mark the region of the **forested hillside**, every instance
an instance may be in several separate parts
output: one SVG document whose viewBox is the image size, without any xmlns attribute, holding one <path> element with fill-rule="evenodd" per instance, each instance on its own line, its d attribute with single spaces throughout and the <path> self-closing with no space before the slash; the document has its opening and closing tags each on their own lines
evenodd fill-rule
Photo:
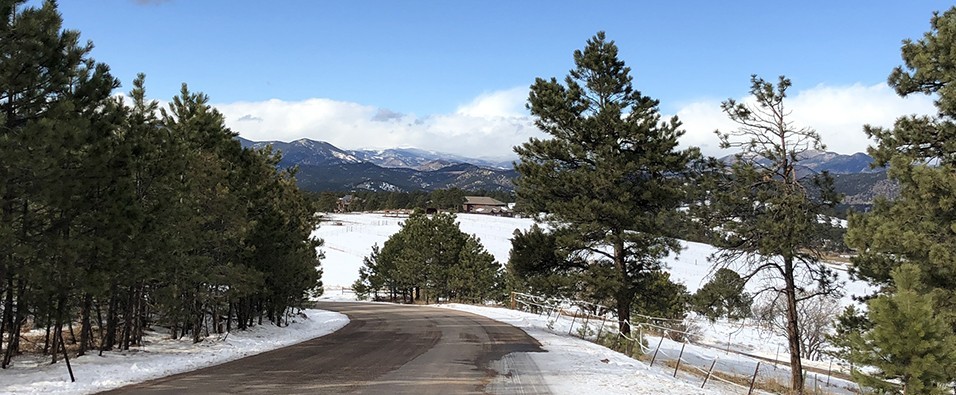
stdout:
<svg viewBox="0 0 956 395">
<path fill-rule="evenodd" d="M 316 247 L 321 243 L 309 237 L 316 224 L 312 207 L 298 190 L 292 172 L 277 169 L 278 156 L 268 150 L 242 149 L 220 113 L 209 105 L 209 97 L 182 86 L 181 93 L 162 108 L 146 95 L 145 76 L 140 74 L 125 99 L 113 95 L 120 83 L 106 64 L 96 62 L 90 55 L 93 45 L 82 40 L 78 31 L 64 29 L 55 1 L 34 9 L 21 1 L 4 1 L 0 7 L 0 283 L 0 351 L 5 369 L 19 353 L 31 351 L 54 355 L 83 354 L 139 345 L 147 328 L 166 330 L 174 338 L 190 335 L 196 343 L 205 336 L 259 323 L 265 318 L 282 325 L 285 311 L 321 284 Z M 41 329 L 46 335 L 25 343 L 22 332 Z"/>
</svg>

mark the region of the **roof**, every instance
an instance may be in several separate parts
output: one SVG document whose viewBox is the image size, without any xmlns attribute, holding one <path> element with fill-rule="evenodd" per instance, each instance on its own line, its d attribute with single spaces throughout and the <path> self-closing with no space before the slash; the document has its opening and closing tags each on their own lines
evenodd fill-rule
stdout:
<svg viewBox="0 0 956 395">
<path fill-rule="evenodd" d="M 508 204 L 489 197 L 473 196 L 465 196 L 465 205 L 470 205 L 493 206 L 505 206 Z"/>
</svg>

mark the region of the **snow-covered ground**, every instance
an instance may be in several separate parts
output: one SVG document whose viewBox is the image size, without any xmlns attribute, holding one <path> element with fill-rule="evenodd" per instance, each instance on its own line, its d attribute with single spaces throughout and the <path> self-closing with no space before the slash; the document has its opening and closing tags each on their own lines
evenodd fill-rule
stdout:
<svg viewBox="0 0 956 395">
<path fill-rule="evenodd" d="M 738 393 L 739 389 L 726 384 L 713 381 L 704 389 L 699 388 L 702 379 L 686 377 L 682 372 L 677 379 L 660 367 L 653 367 L 602 346 L 568 335 L 569 323 L 553 323 L 543 316 L 501 308 L 455 304 L 449 304 L 442 307 L 479 314 L 520 328 L 539 341 L 547 353 L 526 353 L 538 367 L 551 392 L 557 395 L 598 394 L 661 394 L 666 395 Z"/>
<path fill-rule="evenodd" d="M 289 329 L 263 325 L 244 332 L 236 332 L 223 339 L 212 337 L 194 346 L 189 340 L 177 341 L 165 339 L 162 334 L 151 334 L 146 347 L 126 352 L 108 352 L 102 357 L 91 355 L 71 360 L 78 381 L 71 384 L 64 364 L 49 365 L 48 359 L 18 359 L 12 368 L 0 371 L 0 393 L 90 393 L 225 362 L 330 333 L 346 325 L 349 320 L 344 315 L 318 310 L 306 310 L 307 319 L 299 317 Z M 575 336 L 571 321 L 498 308 L 448 304 L 444 307 L 472 312 L 520 327 L 541 342 L 548 353 L 530 353 L 531 357 L 543 372 L 545 381 L 555 393 L 622 394 L 746 393 L 746 389 L 714 379 L 704 389 L 700 388 L 701 376 L 681 372 L 673 379 L 673 369 L 659 363 L 653 367 Z M 326 285 L 325 300 L 348 300 L 355 299 L 349 288 L 358 277 L 358 270 L 374 243 L 380 245 L 399 229 L 403 218 L 386 217 L 381 214 L 348 214 L 335 216 L 315 231 L 314 236 L 324 239 L 323 280 Z M 683 359 L 700 369 L 717 358 L 717 368 L 744 376 L 752 374 L 757 360 L 738 354 L 743 353 L 769 358 L 786 359 L 786 340 L 749 323 L 719 321 L 713 324 L 701 321 L 698 329 L 703 345 L 687 345 Z M 513 231 L 531 228 L 533 220 L 461 214 L 457 218 L 463 231 L 477 236 L 485 247 L 501 263 L 507 262 Z M 707 244 L 684 242 L 683 252 L 668 258 L 667 263 L 673 279 L 684 283 L 691 293 L 708 281 L 712 269 L 707 258 L 715 250 Z M 850 281 L 841 266 L 834 265 L 841 279 L 846 282 L 846 293 L 840 304 L 852 303 L 850 296 L 870 292 L 866 284 Z M 661 344 L 661 360 L 674 359 L 682 344 L 665 339 Z M 785 375 L 785 370 L 764 364 L 759 377 Z M 649 351 L 655 349 L 660 338 L 647 336 Z M 810 363 L 814 366 L 827 370 L 828 363 Z M 759 288 L 760 284 L 749 284 L 751 290 Z M 836 393 L 844 393 L 837 387 L 829 387 Z M 834 385 L 846 385 L 834 379 Z M 808 382 L 819 382 L 808 376 Z"/>
<path fill-rule="evenodd" d="M 313 235 L 325 239 L 323 266 L 327 295 L 329 299 L 348 298 L 348 288 L 358 277 L 358 269 L 374 244 L 382 245 L 388 237 L 399 230 L 403 218 L 386 217 L 381 214 L 345 214 L 332 216 L 333 220 L 322 225 Z M 739 355 L 743 353 L 770 359 L 789 360 L 786 339 L 750 321 L 734 322 L 724 320 L 713 323 L 703 320 L 697 320 L 698 345 L 688 345 L 683 360 L 695 360 L 705 367 L 716 358 L 716 369 L 742 376 L 750 376 L 754 371 L 757 359 Z M 463 231 L 477 236 L 485 247 L 502 264 L 507 262 L 513 231 L 529 229 L 533 223 L 531 219 L 505 218 L 471 214 L 458 214 L 458 221 Z M 708 281 L 713 270 L 708 258 L 715 250 L 711 245 L 682 241 L 682 251 L 667 258 L 665 262 L 673 280 L 683 283 L 693 293 Z M 601 366 L 593 373 L 565 380 L 560 378 L 568 375 L 557 375 L 555 379 L 564 380 L 552 386 L 558 388 L 576 383 L 610 386 L 616 384 L 630 389 L 626 392 L 643 391 L 657 394 L 662 389 L 651 387 L 644 389 L 628 386 L 648 382 L 644 380 L 630 381 L 624 370 L 606 374 L 599 373 L 609 366 Z M 572 352 L 563 349 L 564 342 L 573 342 L 579 345 L 576 353 L 596 346 L 605 353 L 609 350 L 595 345 L 585 345 L 572 337 L 565 337 L 560 340 L 550 337 L 557 332 L 546 330 L 547 322 L 528 332 L 550 346 L 553 353 Z M 854 302 L 851 297 L 867 294 L 872 290 L 867 284 L 849 279 L 845 267 L 839 264 L 831 264 L 844 286 L 844 296 L 838 301 L 843 306 Z M 517 318 L 506 314 L 525 314 L 498 309 L 486 310 L 481 308 L 474 312 L 510 323 L 535 321 L 529 318 Z M 781 366 L 764 362 L 759 377 L 768 379 L 779 377 L 779 382 L 786 382 L 789 373 Z M 671 358 L 676 359 L 682 344 L 665 340 L 661 347 L 661 354 L 674 354 Z M 805 361 L 804 364 L 824 371 L 840 367 L 827 361 Z M 754 292 L 764 286 L 758 281 L 750 281 L 747 290 Z M 646 365 L 618 354 L 627 359 L 628 369 Z M 648 337 L 649 346 L 655 348 L 659 338 Z M 808 385 L 813 385 L 817 377 L 812 372 L 808 376 Z M 850 384 L 830 378 L 831 384 L 845 386 Z M 837 393 L 844 392 L 832 386 L 828 390 Z M 571 358 L 588 358 L 580 355 Z M 824 374 L 819 380 L 828 379 Z M 688 378 L 692 382 L 700 379 Z M 551 326 L 562 324 L 552 322 Z"/>
<path fill-rule="evenodd" d="M 326 258 L 322 260 L 323 274 L 323 282 L 328 290 L 350 287 L 358 277 L 358 270 L 362 266 L 363 258 L 369 254 L 373 245 L 377 244 L 381 247 L 390 236 L 400 230 L 404 218 L 387 217 L 382 214 L 334 214 L 329 222 L 324 222 L 312 235 L 325 240 L 325 245 L 319 249 L 324 252 Z M 463 232 L 478 236 L 483 246 L 502 264 L 508 260 L 512 234 L 517 229 L 525 230 L 531 227 L 534 222 L 530 219 L 506 218 L 472 214 L 458 214 L 458 221 Z"/>
<path fill-rule="evenodd" d="M 345 315 L 334 312 L 310 309 L 295 317 L 290 326 L 279 328 L 267 323 L 247 330 L 232 333 L 224 338 L 214 335 L 195 345 L 190 339 L 172 340 L 163 334 L 151 333 L 147 335 L 145 346 L 125 351 L 105 352 L 102 358 L 95 353 L 70 360 L 77 382 L 71 382 L 66 365 L 61 362 L 51 366 L 49 358 L 34 359 L 19 356 L 10 368 L 0 371 L 0 394 L 61 393 L 77 394 L 98 392 L 152 379 L 214 365 L 290 345 L 331 333 L 345 326 L 349 321 Z"/>
</svg>

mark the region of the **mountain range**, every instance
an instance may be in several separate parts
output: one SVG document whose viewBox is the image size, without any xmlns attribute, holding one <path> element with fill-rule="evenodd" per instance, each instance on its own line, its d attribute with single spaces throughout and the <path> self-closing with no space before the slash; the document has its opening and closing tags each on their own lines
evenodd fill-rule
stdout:
<svg viewBox="0 0 956 395">
<path fill-rule="evenodd" d="M 240 143 L 245 147 L 263 148 L 270 145 L 282 153 L 280 167 L 298 166 L 297 180 L 303 189 L 311 191 L 336 191 L 343 192 L 359 190 L 403 192 L 417 190 L 430 190 L 456 188 L 466 190 L 509 191 L 513 189 L 512 181 L 517 174 L 513 169 L 510 161 L 499 161 L 458 156 L 411 148 L 404 148 L 381 150 L 344 150 L 326 142 L 307 139 L 301 139 L 290 142 L 269 141 L 257 142 L 239 138 Z"/>
<path fill-rule="evenodd" d="M 510 191 L 514 188 L 512 181 L 517 175 L 511 162 L 466 157 L 411 148 L 403 148 L 380 150 L 343 150 L 327 142 L 303 139 L 290 142 L 270 141 L 257 142 L 239 138 L 242 146 L 261 148 L 269 145 L 282 153 L 281 167 L 298 166 L 297 178 L 302 189 L 313 191 L 332 191 L 345 192 L 358 190 L 381 191 L 406 191 L 457 188 L 464 190 Z M 899 186 L 887 179 L 885 169 L 870 167 L 874 159 L 863 152 L 848 155 L 822 151 L 807 151 L 801 155 L 799 165 L 802 173 L 828 171 L 833 175 L 837 191 L 845 195 L 844 204 L 865 209 L 878 196 L 896 197 Z M 732 155 L 721 159 L 726 162 L 733 162 L 736 158 Z"/>
</svg>

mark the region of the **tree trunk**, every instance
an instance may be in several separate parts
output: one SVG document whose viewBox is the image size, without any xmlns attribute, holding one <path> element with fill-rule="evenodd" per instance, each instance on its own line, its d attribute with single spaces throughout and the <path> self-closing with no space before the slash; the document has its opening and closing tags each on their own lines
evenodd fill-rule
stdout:
<svg viewBox="0 0 956 395">
<path fill-rule="evenodd" d="M 49 313 L 47 316 L 47 321 L 45 327 L 44 345 L 43 350 L 43 355 L 47 355 L 50 345 L 51 323 L 51 316 Z"/>
<path fill-rule="evenodd" d="M 203 306 L 201 302 L 197 299 L 194 305 L 195 310 L 194 313 L 194 322 L 192 330 L 193 332 L 193 342 L 198 344 L 201 340 L 201 330 L 205 315 Z"/>
<path fill-rule="evenodd" d="M 619 338 L 631 337 L 630 312 L 630 308 L 632 301 L 632 294 L 630 291 L 630 283 L 624 256 L 624 243 L 622 238 L 620 232 L 616 232 L 613 243 L 614 255 L 614 265 L 620 276 L 620 287 L 616 293 L 617 311 L 619 327 Z"/>
<path fill-rule="evenodd" d="M 0 315 L 0 354 L 3 354 L 3 341 L 8 325 L 12 325 L 12 306 L 13 294 L 12 277 L 7 279 L 8 286 L 4 293 L 5 293 L 2 315 Z"/>
<path fill-rule="evenodd" d="M 146 326 L 148 322 L 149 312 L 147 308 L 148 306 L 145 299 L 146 287 L 144 282 L 140 281 L 137 286 L 136 303 L 137 307 L 136 312 L 134 330 L 134 344 L 140 347 L 143 343 L 143 339 Z"/>
<path fill-rule="evenodd" d="M 129 288 L 126 306 L 124 313 L 124 323 L 121 337 L 120 346 L 120 350 L 128 350 L 132 341 L 133 333 L 133 326 L 136 319 L 136 298 L 137 290 L 135 286 Z"/>
<path fill-rule="evenodd" d="M 225 327 L 226 325 L 226 333 L 230 333 L 231 331 L 231 325 L 234 307 L 234 303 L 230 302 L 229 301 L 226 320 Z"/>
<path fill-rule="evenodd" d="M 107 311 L 106 324 L 106 329 L 105 338 L 101 340 L 101 353 L 105 350 L 107 351 L 112 350 L 116 342 L 116 332 L 118 324 L 118 317 L 117 308 L 118 310 L 117 285 L 112 285 L 110 291 L 110 297 Z"/>
<path fill-rule="evenodd" d="M 79 347 L 77 356 L 83 356 L 91 347 L 92 329 L 91 325 L 92 295 L 89 293 L 85 293 L 83 304 L 81 311 L 81 323 Z"/>
<path fill-rule="evenodd" d="M 52 360 L 51 364 L 55 364 L 57 362 L 58 352 L 61 347 L 64 349 L 64 355 L 66 353 L 62 335 L 63 327 L 63 320 L 66 301 L 66 295 L 61 295 L 57 301 L 57 306 L 55 310 L 56 311 L 53 340 Z"/>
<path fill-rule="evenodd" d="M 99 355 L 102 356 L 103 348 L 103 344 L 105 344 L 105 340 L 104 325 L 102 313 L 101 303 L 97 302 L 95 306 L 96 313 L 97 319 L 97 324 L 99 336 L 99 344 L 100 342 L 99 351 Z"/>
<path fill-rule="evenodd" d="M 793 257 L 784 257 L 785 273 L 785 279 L 786 285 L 784 290 L 787 306 L 787 330 L 789 346 L 791 357 L 791 393 L 801 395 L 804 393 L 804 381 L 802 365 L 800 339 L 800 329 L 798 323 L 797 298 L 794 278 Z"/>
<path fill-rule="evenodd" d="M 5 254 L 0 261 L 0 284 L 6 284 L 6 290 L 0 285 L 0 297 L 4 298 L 2 314 L 0 317 L 0 355 L 3 355 L 3 344 L 4 334 L 9 325 L 12 325 L 12 316 L 13 294 L 14 290 L 13 285 L 13 270 L 8 271 L 7 267 L 12 264 L 12 254 Z M 13 196 L 9 192 L 3 195 L 0 201 L 0 219 L 4 223 L 9 224 L 13 222 Z M 11 111 L 8 107 L 8 112 Z"/>
<path fill-rule="evenodd" d="M 22 325 L 26 318 L 24 311 L 24 307 L 22 305 L 26 287 L 25 283 L 22 279 L 17 281 L 16 311 L 8 328 L 9 338 L 9 342 L 0 367 L 4 369 L 8 367 L 12 357 L 19 353 L 19 347 L 20 333 Z"/>
</svg>

